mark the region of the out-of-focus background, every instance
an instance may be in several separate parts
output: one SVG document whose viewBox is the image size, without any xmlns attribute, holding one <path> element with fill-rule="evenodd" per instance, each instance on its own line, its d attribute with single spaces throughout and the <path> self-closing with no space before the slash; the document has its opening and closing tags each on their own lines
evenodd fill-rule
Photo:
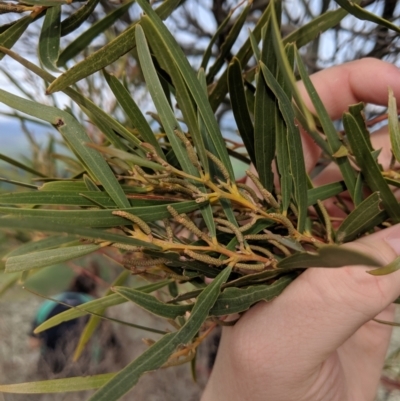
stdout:
<svg viewBox="0 0 400 401">
<path fill-rule="evenodd" d="M 55 374 L 48 370 L 43 371 L 40 366 L 40 348 L 32 348 L 29 343 L 29 334 L 31 333 L 33 320 L 43 299 L 23 289 L 18 284 L 0 298 L 0 375 L 2 384 L 23 382 L 65 377 L 71 374 L 72 361 L 60 372 Z M 123 400 L 142 399 L 155 401 L 198 400 L 209 373 L 208 359 L 210 350 L 214 348 L 211 337 L 199 350 L 197 366 L 197 382 L 194 382 L 189 364 L 164 369 L 146 374 L 139 383 Z M 143 340 L 144 338 L 157 340 L 160 336 L 140 330 L 108 323 L 118 343 L 124 348 L 116 351 L 111 349 L 106 359 L 94 365 L 94 369 L 89 373 L 105 373 L 117 371 L 142 353 L 147 347 Z M 63 290 L 72 278 L 74 273 L 68 266 L 56 266 L 48 268 L 43 272 L 43 276 L 24 283 L 27 288 L 38 293 L 53 295 Z M 170 330 L 174 328 L 162 319 L 158 319 L 131 303 L 126 303 L 109 309 L 107 316 L 129 322 L 161 330 Z M 83 401 L 87 399 L 90 392 L 75 392 L 64 394 L 34 395 L 0 394 L 0 401 L 62 401 Z M 87 259 L 75 262 L 82 265 L 89 263 Z M 107 344 L 103 345 L 106 349 Z"/>
<path fill-rule="evenodd" d="M 92 259 L 82 258 L 72 264 L 52 266 L 42 269 L 30 277 L 0 273 L 0 380 L 2 384 L 44 379 L 40 366 L 41 349 L 29 343 L 34 318 L 44 299 L 36 293 L 48 298 L 67 290 L 74 277 L 92 263 Z M 301 51 L 310 73 L 334 65 L 364 57 L 374 57 L 386 60 L 400 66 L 398 34 L 367 21 L 359 21 L 350 16 L 345 18 L 334 28 L 321 35 Z M 73 167 L 65 157 L 71 154 L 61 143 L 59 133 L 52 126 L 33 121 L 29 121 L 0 104 L 0 153 L 37 168 L 55 172 L 62 176 L 63 171 Z M 198 67 L 205 50 L 216 29 L 234 8 L 243 6 L 236 0 L 188 0 L 166 22 L 177 38 L 194 66 Z M 189 364 L 149 373 L 142 378 L 137 387 L 124 398 L 154 401 L 198 400 L 210 371 L 209 359 L 214 352 L 215 343 L 211 337 L 200 349 L 196 369 L 197 383 L 193 379 Z M 49 105 L 56 105 L 61 108 L 74 107 L 65 96 L 45 96 L 43 82 L 8 58 L 0 62 L 0 88 Z M 143 339 L 157 339 L 157 335 L 113 323 L 106 322 L 123 348 L 116 358 L 111 357 L 98 370 L 109 372 L 118 370 L 141 353 L 147 346 Z M 286 35 L 322 13 L 337 7 L 335 2 L 330 0 L 284 0 L 283 7 L 282 33 Z M 384 373 L 384 380 L 376 401 L 400 401 L 400 357 L 396 356 L 400 345 L 400 329 L 394 328 L 393 340 L 388 356 L 392 356 Z M 106 316 L 162 330 L 172 329 L 167 322 L 149 315 L 129 302 L 109 309 Z M 126 84 L 144 112 L 154 111 L 143 83 L 143 79 L 133 56 L 114 68 L 125 70 Z M 94 40 L 76 57 L 78 61 L 97 49 L 136 20 L 141 10 L 134 5 L 118 23 Z M 114 99 L 101 77 L 96 75 L 92 81 L 80 83 L 80 90 L 95 101 L 100 106 L 111 113 L 115 111 Z M 362 0 L 361 5 L 370 11 L 399 25 L 400 7 L 398 0 Z M 86 400 L 86 393 L 72 393 L 65 395 L 21 395 L 0 393 L 0 401 Z M 36 45 L 32 42 L 40 30 L 40 25 L 33 23 L 13 50 L 31 60 L 37 62 Z M 95 255 L 100 268 L 99 276 L 104 284 L 111 283 L 122 268 L 108 256 Z M 225 137 L 239 142 L 229 105 L 223 104 L 216 112 Z M 252 28 L 268 3 L 268 0 L 254 0 L 252 9 L 240 34 L 237 46 L 247 37 L 247 29 Z M 92 18 L 77 31 L 77 35 L 102 18 L 119 5 L 118 1 L 101 0 Z M 0 160 L 0 176 L 9 181 L 28 182 L 28 176 L 18 168 Z M 0 228 L 0 258 L 29 238 L 11 236 Z M 211 58 L 216 60 L 224 39 L 223 34 L 213 45 Z M 19 189 L 14 183 L 0 181 L 0 193 Z M 0 25 L 12 22 L 16 17 L 0 13 Z M 382 108 L 369 107 L 368 113 L 372 116 L 382 113 Z M 243 172 L 243 166 L 239 162 L 235 166 L 238 179 Z M 53 374 L 47 371 L 47 378 L 62 377 L 64 372 Z M 87 124 L 88 133 L 94 135 L 93 127 Z M 99 292 L 104 293 L 103 289 L 100 281 Z M 72 8 L 80 6 L 73 3 Z"/>
</svg>

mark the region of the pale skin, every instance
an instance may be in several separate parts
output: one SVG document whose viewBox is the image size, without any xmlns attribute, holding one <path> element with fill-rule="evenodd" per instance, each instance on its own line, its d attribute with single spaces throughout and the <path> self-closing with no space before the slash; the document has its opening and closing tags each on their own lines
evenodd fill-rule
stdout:
<svg viewBox="0 0 400 401">
<path fill-rule="evenodd" d="M 209 381 L 200 401 L 372 401 L 375 397 L 392 330 L 390 326 L 379 324 L 373 318 L 389 321 L 394 321 L 394 307 L 392 303 L 400 294 L 400 272 L 378 277 L 368 274 L 365 265 L 335 269 L 313 268 L 306 271 L 291 284 L 280 296 L 270 303 L 259 303 L 244 314 L 235 326 L 224 328 L 217 359 Z M 388 87 L 392 88 L 400 105 L 400 70 L 391 65 L 375 59 L 364 59 L 319 72 L 311 78 L 333 120 L 339 118 L 349 105 L 362 101 L 386 106 L 388 97 Z M 400 255 L 400 224 L 345 245 L 371 255 L 386 265 Z M 384 147 L 379 161 L 387 166 L 390 160 L 387 129 L 372 135 L 375 148 Z M 308 170 L 316 163 L 320 154 L 317 147 L 308 137 L 304 135 L 303 142 Z M 317 179 L 319 184 L 337 179 L 333 168 Z M 303 95 L 312 109 L 304 90 L 300 84 Z"/>
</svg>

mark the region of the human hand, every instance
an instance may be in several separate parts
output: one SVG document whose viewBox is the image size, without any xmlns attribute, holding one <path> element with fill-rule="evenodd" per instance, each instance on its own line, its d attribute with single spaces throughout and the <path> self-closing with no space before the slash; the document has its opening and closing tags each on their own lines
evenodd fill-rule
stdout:
<svg viewBox="0 0 400 401">
<path fill-rule="evenodd" d="M 201 401 L 365 401 L 374 399 L 391 334 L 391 328 L 370 319 L 394 320 L 394 308 L 391 304 L 400 294 L 400 272 L 385 276 L 374 276 L 366 274 L 367 268 L 354 266 L 337 269 L 311 268 L 300 276 L 277 298 L 269 303 L 260 303 L 251 308 L 234 326 L 224 328 L 216 362 Z M 311 78 L 332 119 L 339 118 L 348 105 L 363 101 L 382 105 L 387 103 L 388 87 L 392 87 L 396 97 L 400 100 L 400 70 L 389 64 L 373 59 L 365 59 L 322 71 Z M 344 245 L 368 254 L 385 264 L 390 262 L 400 254 L 400 224 Z M 320 156 L 318 148 L 308 137 L 304 137 L 303 144 L 308 171 L 314 166 Z M 373 140 L 382 143 L 388 142 L 387 132 L 381 131 L 372 136 Z M 386 159 L 380 159 L 381 163 L 387 162 L 390 153 L 386 153 Z"/>
</svg>

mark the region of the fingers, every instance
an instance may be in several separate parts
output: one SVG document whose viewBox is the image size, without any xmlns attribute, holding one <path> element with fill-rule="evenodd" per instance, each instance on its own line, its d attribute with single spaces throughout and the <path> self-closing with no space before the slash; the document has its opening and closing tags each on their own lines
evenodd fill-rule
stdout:
<svg viewBox="0 0 400 401">
<path fill-rule="evenodd" d="M 238 351 L 239 359 L 254 360 L 258 367 L 264 369 L 267 375 L 278 375 L 299 374 L 299 372 L 279 372 L 279 366 L 288 366 L 284 362 L 295 356 L 296 360 L 300 361 L 305 373 L 308 374 L 326 359 L 361 327 L 390 305 L 400 293 L 400 272 L 385 276 L 378 277 L 367 274 L 365 266 L 334 269 L 319 268 L 309 269 L 299 277 L 276 299 L 271 304 L 259 303 L 242 317 L 229 334 L 233 342 L 243 349 Z M 400 224 L 364 238 L 349 245 L 353 248 L 369 254 L 384 263 L 388 263 L 400 254 Z M 274 344 L 270 348 L 267 344 Z"/>
<path fill-rule="evenodd" d="M 364 392 L 370 395 L 361 399 L 368 399 L 377 392 L 377 388 L 384 364 L 386 355 L 392 332 L 392 327 L 371 321 L 363 326 L 340 348 L 338 352 L 343 368 L 347 383 L 355 388 L 362 383 Z M 378 319 L 386 321 L 393 321 L 395 316 L 395 306 L 391 305 L 384 311 L 377 316 Z"/>
<path fill-rule="evenodd" d="M 264 400 L 267 394 L 256 390 L 268 388 L 268 397 L 279 399 L 300 399 L 301 389 L 311 385 L 322 368 L 328 369 L 324 363 L 333 361 L 340 354 L 335 352 L 352 337 L 357 345 L 350 348 L 360 355 L 371 345 L 381 361 L 388 338 L 388 331 L 369 321 L 386 309 L 400 293 L 400 272 L 385 276 L 378 277 L 367 274 L 364 266 L 335 269 L 310 268 L 300 276 L 273 302 L 257 304 L 246 313 L 234 327 L 225 329 L 211 382 L 208 388 L 221 396 L 213 399 L 234 401 L 247 398 Z M 382 105 L 387 105 L 388 87 L 392 87 L 396 98 L 400 99 L 400 70 L 390 64 L 373 59 L 364 59 L 322 71 L 311 77 L 316 89 L 332 119 L 338 119 L 349 106 L 362 101 Z M 346 246 L 368 253 L 386 265 L 400 254 L 400 224 L 363 238 Z M 303 134 L 303 147 L 308 171 L 313 168 L 321 150 Z M 302 83 L 298 84 L 309 109 L 314 110 Z M 375 140 L 386 141 L 385 134 L 377 134 Z M 382 344 L 370 341 L 382 334 Z M 381 161 L 385 163 L 391 159 L 382 154 Z M 287 379 L 295 385 L 292 389 Z M 274 387 L 278 393 L 272 395 Z"/>
<path fill-rule="evenodd" d="M 370 321 L 383 311 L 379 317 L 390 320 L 394 313 L 388 307 L 400 293 L 400 272 L 387 276 L 378 277 L 367 274 L 365 266 L 330 269 L 317 268 L 309 269 L 295 280 L 280 296 L 270 303 L 260 302 L 252 308 L 231 328 L 225 328 L 213 373 L 203 400 L 239 401 L 244 399 L 265 400 L 267 390 L 269 399 L 290 400 L 327 399 L 321 396 L 309 397 L 311 390 L 326 384 L 326 380 L 337 384 L 341 380 L 352 386 L 354 380 L 358 380 L 354 388 L 361 386 L 369 395 L 374 392 L 390 334 L 390 328 Z M 400 224 L 364 238 L 347 246 L 370 254 L 384 263 L 388 263 L 400 254 Z"/>
<path fill-rule="evenodd" d="M 388 87 L 392 88 L 397 99 L 400 99 L 400 70 L 392 64 L 371 58 L 366 58 L 323 70 L 311 76 L 314 85 L 331 118 L 336 119 L 340 118 L 343 112 L 347 110 L 348 106 L 360 102 L 371 103 L 381 105 L 387 105 L 388 99 Z M 314 112 L 314 108 L 308 96 L 303 84 L 299 81 L 299 88 L 303 96 L 307 106 Z"/>
<path fill-rule="evenodd" d="M 388 127 L 386 126 L 374 132 L 371 136 L 371 140 L 373 148 L 380 151 L 378 158 L 378 163 L 382 165 L 384 171 L 388 170 L 391 162 L 392 156 L 390 140 L 388 133 Z M 337 165 L 332 162 L 326 167 L 313 179 L 313 183 L 316 187 L 334 182 L 340 181 L 342 179 L 342 175 Z M 345 217 L 348 215 L 336 206 L 337 201 L 333 198 L 331 198 L 324 201 L 324 205 L 328 211 L 330 216 L 339 217 Z M 346 193 L 341 194 L 343 200 L 351 210 L 354 207 L 352 202 L 346 202 L 351 199 L 347 191 Z M 396 187 L 393 191 L 397 199 L 400 199 L 400 190 Z M 395 162 L 395 167 L 399 168 L 399 163 Z"/>
<path fill-rule="evenodd" d="M 389 127 L 385 126 L 376 131 L 371 134 L 371 141 L 373 148 L 377 150 L 381 150 L 378 157 L 378 163 L 382 165 L 384 171 L 388 169 L 390 165 L 392 157 L 390 138 L 388 132 L 388 128 Z M 316 176 L 313 182 L 316 186 L 318 186 L 331 183 L 342 179 L 342 176 L 338 167 L 335 163 L 330 163 L 321 173 Z M 396 167 L 398 167 L 398 163 L 396 162 Z"/>
<path fill-rule="evenodd" d="M 381 105 L 387 105 L 388 99 L 388 87 L 392 88 L 397 99 L 400 99 L 400 69 L 389 63 L 379 60 L 371 58 L 366 58 L 323 70 L 315 74 L 310 77 L 316 89 L 330 116 L 333 120 L 340 118 L 350 105 L 361 102 L 370 103 Z M 306 171 L 309 172 L 313 169 L 321 154 L 321 150 L 307 133 L 302 132 L 302 138 L 303 150 L 306 167 Z M 316 112 L 302 82 L 298 82 L 300 92 L 307 106 L 312 112 Z"/>
<path fill-rule="evenodd" d="M 310 77 L 328 113 L 333 120 L 341 118 L 342 114 L 347 110 L 349 106 L 360 102 L 371 103 L 379 105 L 387 105 L 388 99 L 388 87 L 392 88 L 397 99 L 400 99 L 400 69 L 393 65 L 376 59 L 368 58 L 363 59 L 326 69 L 314 74 Z M 303 150 L 305 157 L 307 171 L 310 172 L 315 165 L 321 153 L 321 149 L 311 140 L 307 134 L 303 132 Z M 307 106 L 312 112 L 316 112 L 308 95 L 303 83 L 299 82 L 299 89 Z"/>
</svg>

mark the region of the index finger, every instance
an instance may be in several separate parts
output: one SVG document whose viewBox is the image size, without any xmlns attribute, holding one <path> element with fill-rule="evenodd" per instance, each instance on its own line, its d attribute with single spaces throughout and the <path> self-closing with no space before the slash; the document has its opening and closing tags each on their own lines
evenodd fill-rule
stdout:
<svg viewBox="0 0 400 401">
<path fill-rule="evenodd" d="M 310 77 L 316 90 L 320 97 L 332 120 L 340 118 L 350 105 L 361 102 L 371 103 L 378 105 L 387 105 L 388 101 L 388 88 L 392 87 L 395 98 L 400 99 L 400 69 L 389 63 L 372 58 L 366 58 L 326 69 L 314 74 Z M 317 162 L 321 154 L 321 150 L 315 143 L 309 135 L 302 134 L 304 158 L 306 163 L 306 170 L 311 171 Z M 316 111 L 301 80 L 298 84 L 300 92 L 308 108 L 313 112 Z"/>
<path fill-rule="evenodd" d="M 388 88 L 391 87 L 396 98 L 400 99 L 400 70 L 392 64 L 372 58 L 365 58 L 326 69 L 316 73 L 311 76 L 312 81 L 316 89 L 330 116 L 333 120 L 340 118 L 350 105 L 361 102 L 372 103 L 378 105 L 387 105 L 388 101 Z M 311 102 L 302 82 L 299 82 L 299 89 L 307 105 L 313 113 L 315 110 Z"/>
</svg>

